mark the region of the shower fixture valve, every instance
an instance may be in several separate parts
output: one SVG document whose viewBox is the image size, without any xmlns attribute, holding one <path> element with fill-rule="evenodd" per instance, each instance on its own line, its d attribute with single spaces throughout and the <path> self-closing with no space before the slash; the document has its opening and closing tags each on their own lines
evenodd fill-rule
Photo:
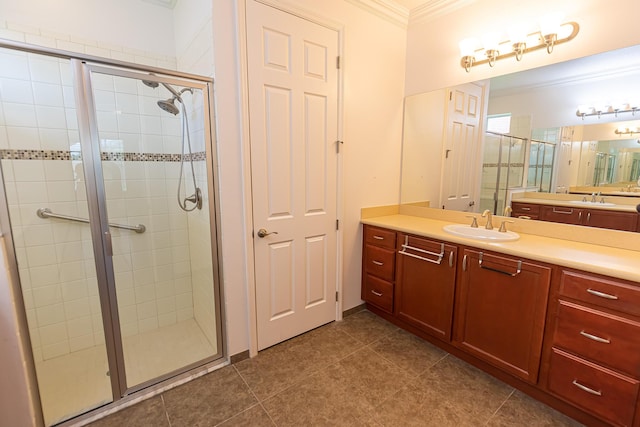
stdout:
<svg viewBox="0 0 640 427">
<path fill-rule="evenodd" d="M 185 199 L 185 204 L 187 201 L 196 204 L 197 209 L 202 209 L 203 202 L 202 197 L 202 193 L 200 189 L 201 188 L 196 188 L 195 193 Z"/>
</svg>

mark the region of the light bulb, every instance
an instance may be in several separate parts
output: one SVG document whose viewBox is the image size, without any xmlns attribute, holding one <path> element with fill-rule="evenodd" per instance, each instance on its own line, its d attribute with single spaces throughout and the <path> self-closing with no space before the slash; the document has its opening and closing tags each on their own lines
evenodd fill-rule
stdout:
<svg viewBox="0 0 640 427">
<path fill-rule="evenodd" d="M 474 57 L 476 48 L 478 44 L 476 39 L 472 38 L 468 38 L 459 42 L 460 56 L 462 57 L 469 56 Z"/>
</svg>

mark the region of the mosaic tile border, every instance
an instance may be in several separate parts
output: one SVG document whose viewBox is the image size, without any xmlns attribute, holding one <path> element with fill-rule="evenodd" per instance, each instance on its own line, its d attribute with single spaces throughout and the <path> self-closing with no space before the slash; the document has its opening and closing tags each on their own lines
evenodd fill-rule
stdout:
<svg viewBox="0 0 640 427">
<path fill-rule="evenodd" d="M 510 163 L 512 164 L 506 163 L 500 163 L 502 164 L 494 163 L 483 163 L 483 168 L 487 168 L 491 167 L 495 168 L 496 167 L 509 167 L 507 166 L 516 167 L 524 167 L 524 163 Z"/>
<path fill-rule="evenodd" d="M 41 150 L 20 150 L 2 149 L 0 152 L 0 159 L 5 160 L 82 160 L 81 152 L 77 151 Z M 183 158 L 182 154 L 148 153 L 114 152 L 102 152 L 101 157 L 102 161 L 128 161 L 151 162 L 180 162 Z M 185 155 L 183 160 L 206 161 L 206 151 Z"/>
</svg>

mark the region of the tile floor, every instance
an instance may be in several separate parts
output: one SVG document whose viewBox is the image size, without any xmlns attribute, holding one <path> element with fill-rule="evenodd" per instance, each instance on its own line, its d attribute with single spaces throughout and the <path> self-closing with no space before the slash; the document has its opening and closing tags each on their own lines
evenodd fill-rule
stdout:
<svg viewBox="0 0 640 427">
<path fill-rule="evenodd" d="M 362 311 L 343 320 L 322 327 L 263 351 L 258 356 L 221 369 L 95 422 L 92 427 L 121 426 L 190 426 L 376 426 L 580 426 L 576 422 L 420 339 L 399 329 L 368 311 Z"/>
<path fill-rule="evenodd" d="M 110 378 L 107 376 L 108 366 L 106 355 L 106 349 L 104 345 L 93 347 L 48 360 L 36 363 L 36 369 L 46 424 L 57 422 L 112 401 Z M 130 387 L 213 355 L 216 351 L 193 318 L 182 322 L 124 338 L 123 342 L 127 381 Z"/>
</svg>

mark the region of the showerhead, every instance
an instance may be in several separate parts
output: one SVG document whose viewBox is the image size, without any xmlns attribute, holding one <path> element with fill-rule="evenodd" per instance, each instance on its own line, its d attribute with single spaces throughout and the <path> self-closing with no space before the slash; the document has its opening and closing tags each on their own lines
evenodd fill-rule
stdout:
<svg viewBox="0 0 640 427">
<path fill-rule="evenodd" d="M 152 81 L 142 80 L 142 83 L 148 87 L 152 88 L 156 88 L 160 85 L 158 84 L 160 83 Z"/>
<path fill-rule="evenodd" d="M 163 110 L 176 116 L 179 112 L 178 106 L 177 108 L 174 103 L 177 98 L 175 96 L 171 98 L 166 100 L 161 100 L 157 102 L 157 105 Z"/>
</svg>

